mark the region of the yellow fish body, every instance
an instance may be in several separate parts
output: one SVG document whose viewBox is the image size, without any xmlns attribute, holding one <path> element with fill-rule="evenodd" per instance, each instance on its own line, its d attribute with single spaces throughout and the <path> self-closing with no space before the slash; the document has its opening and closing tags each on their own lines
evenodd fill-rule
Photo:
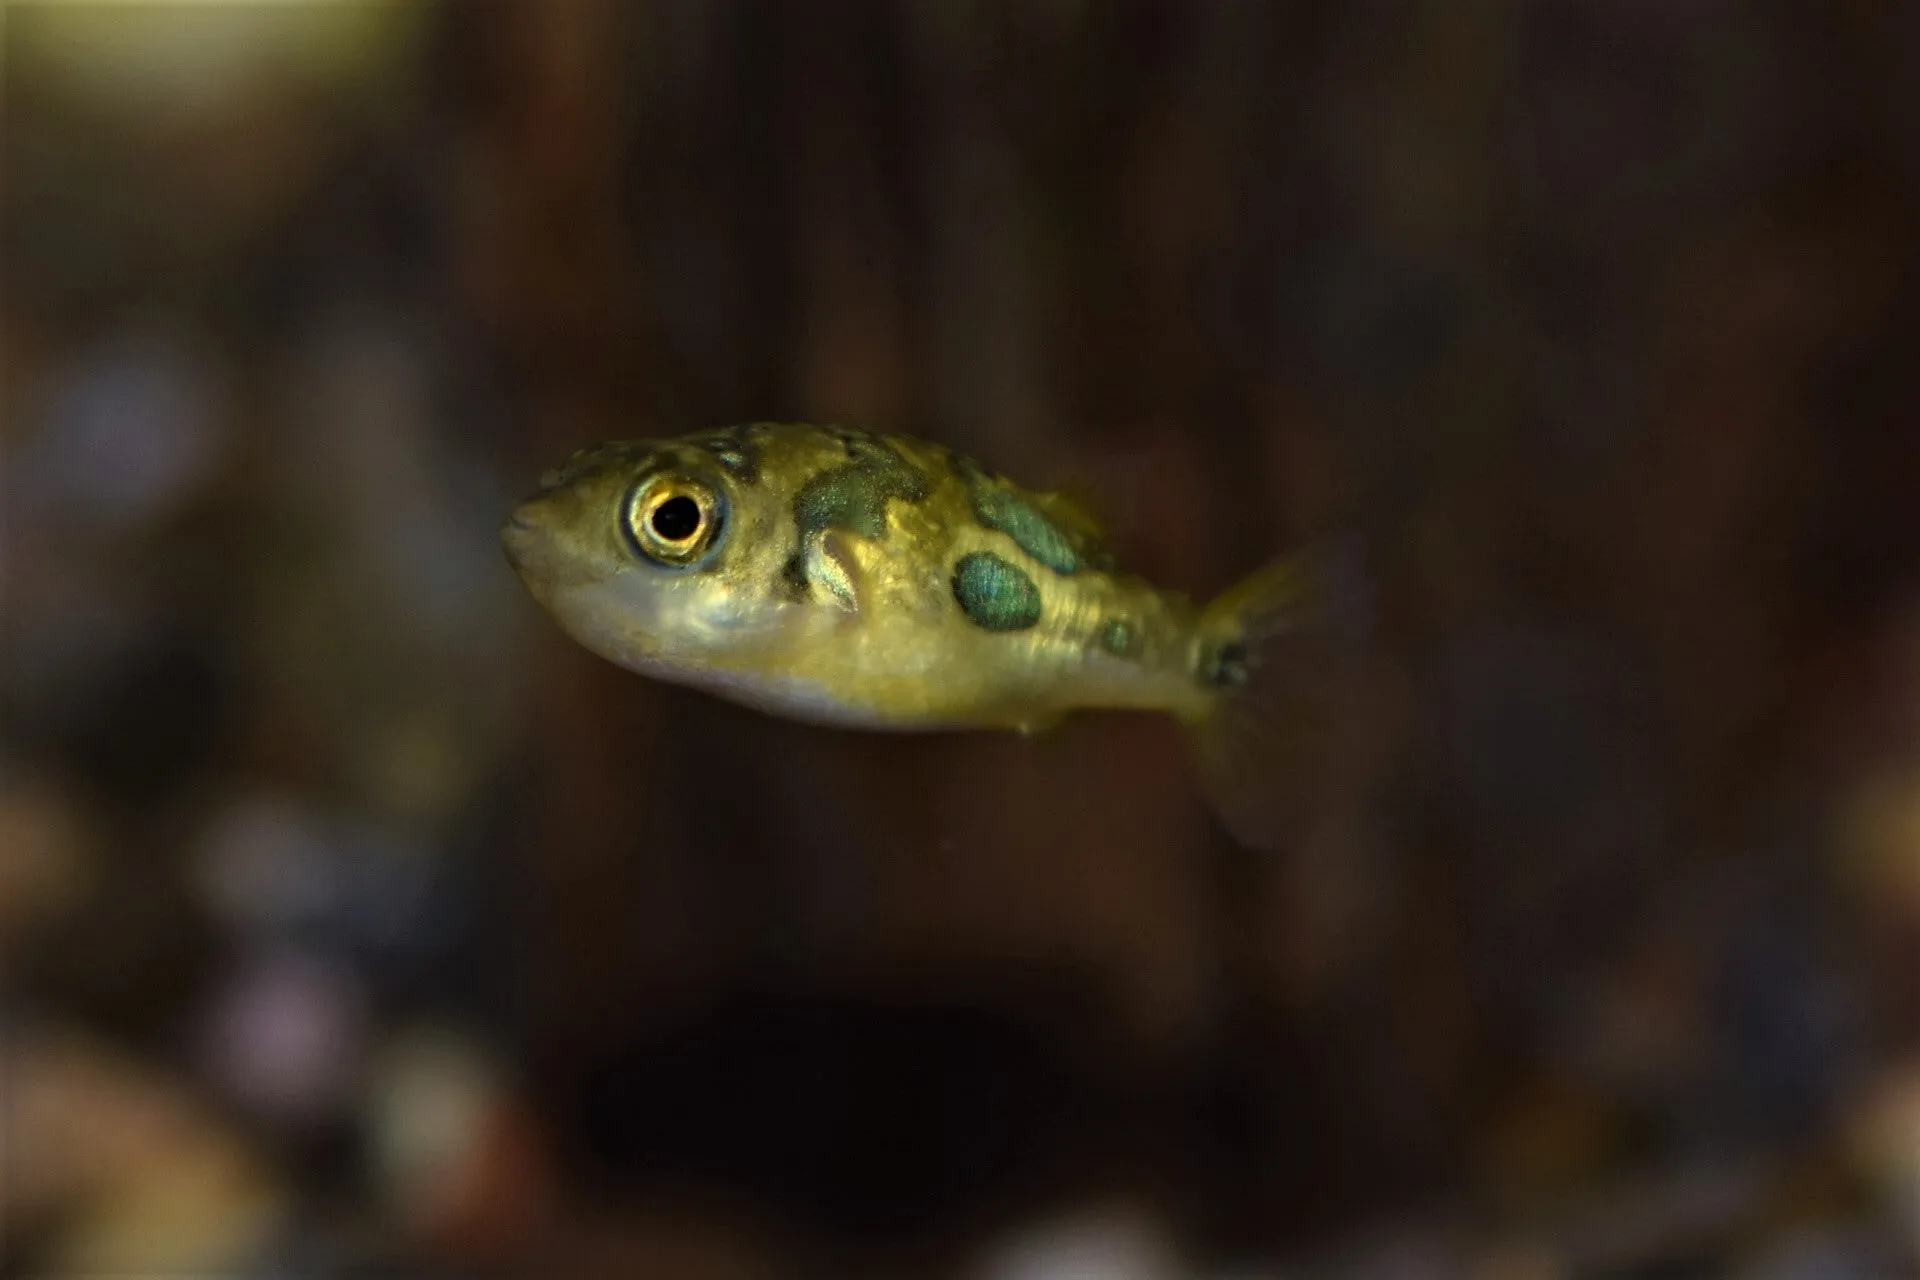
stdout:
<svg viewBox="0 0 1920 1280">
<path fill-rule="evenodd" d="M 1242 704 L 1277 639 L 1313 633 L 1327 595 L 1305 561 L 1273 564 L 1205 608 L 1117 568 L 1091 518 L 1057 495 L 1033 492 L 938 444 L 838 427 L 757 423 L 667 440 L 601 444 L 578 452 L 509 516 L 501 532 L 508 559 L 539 603 L 584 647 L 628 669 L 795 719 L 877 730 L 992 728 L 1032 731 L 1082 709 L 1143 709 L 1172 713 L 1196 732 L 1216 793 L 1239 786 L 1234 758 L 1243 736 L 1226 709 Z"/>
</svg>

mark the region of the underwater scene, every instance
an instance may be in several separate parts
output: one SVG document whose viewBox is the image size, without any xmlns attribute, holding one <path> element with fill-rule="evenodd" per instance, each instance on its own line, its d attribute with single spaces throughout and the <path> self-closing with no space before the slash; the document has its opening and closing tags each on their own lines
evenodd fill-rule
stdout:
<svg viewBox="0 0 1920 1280">
<path fill-rule="evenodd" d="M 1920 7 L 1648 0 L 524 0 L 97 4 L 36 0 L 0 12 L 0 1277 L 630 1277 L 693 1280 L 1887 1280 L 1920 1276 Z"/>
</svg>

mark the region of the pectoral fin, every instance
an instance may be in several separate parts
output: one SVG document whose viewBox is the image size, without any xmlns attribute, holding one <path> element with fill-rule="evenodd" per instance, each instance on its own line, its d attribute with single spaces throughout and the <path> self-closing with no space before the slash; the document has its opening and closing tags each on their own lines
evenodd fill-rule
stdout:
<svg viewBox="0 0 1920 1280">
<path fill-rule="evenodd" d="M 809 539 L 804 559 L 807 579 L 818 598 L 850 615 L 857 615 L 862 609 L 865 592 L 865 575 L 856 548 L 857 535 L 838 529 L 826 529 Z"/>
</svg>

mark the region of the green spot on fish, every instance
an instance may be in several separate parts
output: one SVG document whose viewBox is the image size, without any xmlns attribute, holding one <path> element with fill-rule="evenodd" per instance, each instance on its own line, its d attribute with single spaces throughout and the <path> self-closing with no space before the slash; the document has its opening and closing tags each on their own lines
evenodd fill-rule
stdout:
<svg viewBox="0 0 1920 1280">
<path fill-rule="evenodd" d="M 971 493 L 974 512 L 982 524 L 1005 533 L 1026 553 L 1059 574 L 1072 575 L 1080 566 L 1080 559 L 1072 543 L 1041 511 L 1016 493 L 978 477 L 972 480 Z"/>
<path fill-rule="evenodd" d="M 886 502 L 892 498 L 916 502 L 928 496 L 925 479 L 884 444 L 869 437 L 851 437 L 844 440 L 852 461 L 816 474 L 802 487 L 794 503 L 795 516 L 802 540 L 826 528 L 843 528 L 874 540 L 886 537 Z"/>
<path fill-rule="evenodd" d="M 1229 641 L 1216 646 L 1203 657 L 1199 674 L 1202 681 L 1211 686 L 1221 688 L 1237 688 L 1247 685 L 1251 675 L 1246 644 L 1236 641 Z"/>
<path fill-rule="evenodd" d="M 733 476 L 749 483 L 757 481 L 759 469 L 759 450 L 757 440 L 766 433 L 757 423 L 716 430 L 689 438 L 689 443 L 705 451 Z"/>
<path fill-rule="evenodd" d="M 1134 650 L 1135 634 L 1132 625 L 1124 619 L 1114 618 L 1106 621 L 1100 630 L 1099 640 L 1101 647 L 1111 655 L 1123 657 L 1128 656 Z"/>
<path fill-rule="evenodd" d="M 1031 578 L 1017 566 L 991 552 L 975 551 L 961 558 L 956 565 L 952 581 L 953 594 L 970 621 L 989 631 L 1016 631 L 1031 627 L 1039 621 L 1041 614 L 1041 594 Z"/>
</svg>

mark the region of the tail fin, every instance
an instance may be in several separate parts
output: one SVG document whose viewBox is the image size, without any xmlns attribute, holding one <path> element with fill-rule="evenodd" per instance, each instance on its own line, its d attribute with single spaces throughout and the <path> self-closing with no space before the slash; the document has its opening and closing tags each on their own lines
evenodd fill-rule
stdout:
<svg viewBox="0 0 1920 1280">
<path fill-rule="evenodd" d="M 1321 544 L 1266 566 L 1207 605 L 1201 614 L 1196 659 L 1199 677 L 1218 690 L 1208 710 L 1188 723 L 1197 760 L 1212 805 L 1235 839 L 1255 848 L 1273 848 L 1299 835 L 1337 772 L 1351 761 L 1365 645 L 1371 628 L 1371 602 L 1360 544 L 1355 540 Z"/>
</svg>

